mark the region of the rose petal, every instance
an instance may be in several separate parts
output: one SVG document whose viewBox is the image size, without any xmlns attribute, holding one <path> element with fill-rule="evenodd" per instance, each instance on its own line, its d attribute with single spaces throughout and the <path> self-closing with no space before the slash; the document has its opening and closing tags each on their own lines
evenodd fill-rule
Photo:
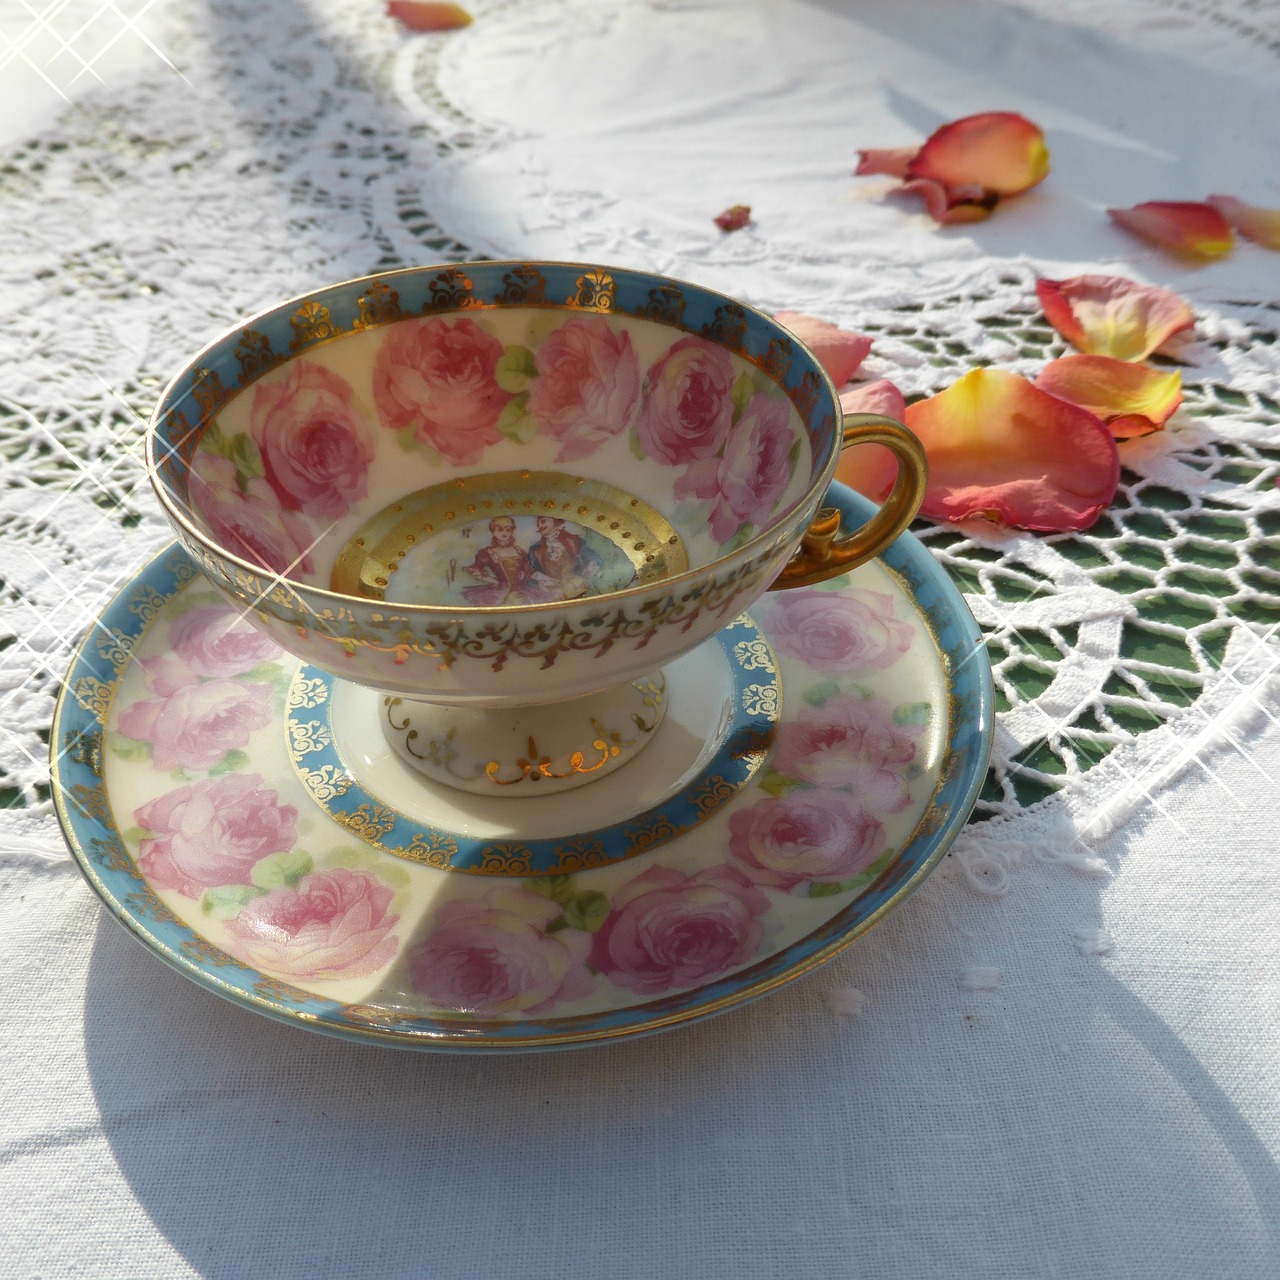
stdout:
<svg viewBox="0 0 1280 1280">
<path fill-rule="evenodd" d="M 846 450 L 841 454 L 835 475 L 836 479 L 878 502 L 886 497 L 891 489 L 897 473 L 897 462 L 891 451 L 881 445 L 863 444 Z M 902 393 L 891 381 L 883 379 L 849 388 L 840 394 L 840 404 L 843 414 L 872 413 L 890 417 L 900 421 L 904 419 L 906 407 Z"/>
<path fill-rule="evenodd" d="M 1050 324 L 1080 351 L 1128 361 L 1142 361 L 1175 335 L 1194 326 L 1194 314 L 1179 296 L 1167 290 L 1138 284 L 1125 278 L 1099 275 L 1084 275 L 1065 280 L 1038 279 L 1035 289 Z"/>
<path fill-rule="evenodd" d="M 930 518 L 953 521 L 979 516 L 1024 529 L 1050 531 L 1087 529 L 1114 495 L 1119 477 L 1119 452 L 1108 428 L 1093 414 L 1043 392 L 1023 377 L 1006 371 L 977 368 L 931 399 L 906 407 L 905 423 L 924 444 L 931 473 L 921 514 Z"/>
<path fill-rule="evenodd" d="M 948 188 L 974 184 L 998 196 L 1015 195 L 1042 181 L 1049 171 L 1049 156 L 1042 129 L 1019 114 L 1006 112 L 989 112 L 966 117 L 943 126 L 933 133 L 909 164 L 905 177 L 930 179 Z"/>
<path fill-rule="evenodd" d="M 1280 250 L 1280 210 L 1248 205 L 1234 197 L 1210 194 L 1206 202 L 1220 213 L 1241 235 L 1269 249 Z"/>
<path fill-rule="evenodd" d="M 905 183 L 892 193 L 920 194 L 924 200 L 927 211 L 936 222 L 943 225 L 953 225 L 982 221 L 989 217 L 998 201 L 998 195 L 973 184 L 950 188 L 930 179 L 915 179 Z"/>
<path fill-rule="evenodd" d="M 797 337 L 816 357 L 838 388 L 851 379 L 869 352 L 872 344 L 870 337 L 842 329 L 827 321 L 796 312 L 785 311 L 776 313 L 775 319 Z"/>
<path fill-rule="evenodd" d="M 744 228 L 750 221 L 751 207 L 746 205 L 738 204 L 728 208 L 714 218 L 715 224 L 724 232 L 731 232 Z"/>
<path fill-rule="evenodd" d="M 1154 201 L 1141 204 L 1125 209 L 1108 209 L 1107 213 L 1117 225 L 1146 240 L 1177 255 L 1200 260 L 1216 259 L 1230 252 L 1234 244 L 1234 237 L 1227 221 L 1218 210 L 1209 204 L 1193 202 Z"/>
<path fill-rule="evenodd" d="M 1062 357 L 1047 364 L 1034 384 L 1049 394 L 1087 410 L 1108 424 L 1116 438 L 1144 435 L 1160 429 L 1182 402 L 1181 376 L 1178 371 L 1164 373 L 1145 366 L 1101 355 L 1083 354 Z"/>
<path fill-rule="evenodd" d="M 469 26 L 473 20 L 468 12 L 457 4 L 433 2 L 429 0 L 387 0 L 386 13 L 409 30 L 417 32 L 438 32 Z"/>
<path fill-rule="evenodd" d="M 862 176 L 882 174 L 900 178 L 906 178 L 908 167 L 920 151 L 916 146 L 892 149 L 871 149 L 858 151 L 858 164 L 854 172 L 856 176 Z"/>
</svg>

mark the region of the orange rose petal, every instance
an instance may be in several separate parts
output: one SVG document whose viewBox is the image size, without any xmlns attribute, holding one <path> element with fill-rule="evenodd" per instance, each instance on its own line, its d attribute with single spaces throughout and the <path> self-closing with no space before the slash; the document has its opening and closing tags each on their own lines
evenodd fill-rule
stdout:
<svg viewBox="0 0 1280 1280">
<path fill-rule="evenodd" d="M 432 2 L 428 0 L 387 0 L 386 13 L 409 30 L 417 32 L 440 32 L 468 26 L 474 21 L 468 12 L 457 4 Z"/>
<path fill-rule="evenodd" d="M 1146 240 L 1177 255 L 1199 260 L 1212 260 L 1226 255 L 1234 246 L 1234 237 L 1228 222 L 1216 208 L 1206 203 L 1156 201 L 1141 204 L 1125 209 L 1108 209 L 1107 213 L 1117 225 Z"/>
<path fill-rule="evenodd" d="M 1039 183 L 1049 172 L 1049 156 L 1042 129 L 1020 115 L 1007 112 L 989 112 L 963 118 L 943 126 L 933 133 L 909 164 L 905 177 L 931 179 L 949 188 L 973 183 L 998 196 L 1017 194 Z"/>
<path fill-rule="evenodd" d="M 1126 415 L 1110 420 L 1107 425 L 1114 439 L 1120 441 L 1148 436 L 1162 429 L 1162 424 L 1158 425 L 1142 415 Z"/>
<path fill-rule="evenodd" d="M 1034 383 L 1039 389 L 1089 411 L 1109 425 L 1117 439 L 1146 434 L 1161 428 L 1182 402 L 1181 374 L 1177 371 L 1162 372 L 1146 366 L 1101 355 L 1081 354 L 1062 357 L 1047 364 Z M 1136 419 L 1146 420 L 1144 428 Z"/>
<path fill-rule="evenodd" d="M 876 175 L 881 174 L 901 178 L 906 178 L 908 167 L 920 150 L 916 146 L 892 149 L 871 149 L 858 151 L 858 164 L 854 172 L 856 176 Z"/>
<path fill-rule="evenodd" d="M 1165 289 L 1142 285 L 1124 278 L 1100 275 L 1084 275 L 1064 280 L 1039 279 L 1035 287 L 1047 319 L 1059 333 L 1081 351 L 1128 361 L 1142 361 L 1176 334 L 1194 327 L 1194 316 L 1187 304 L 1177 295 Z"/>
<path fill-rule="evenodd" d="M 1248 205 L 1232 196 L 1210 195 L 1206 202 L 1218 211 L 1241 235 L 1269 249 L 1280 250 L 1280 210 Z"/>
<path fill-rule="evenodd" d="M 1087 529 L 1114 496 L 1120 473 L 1118 449 L 1107 427 L 1092 413 L 1049 395 L 1021 376 L 1006 371 L 977 368 L 931 399 L 906 407 L 905 423 L 922 441 L 930 464 L 930 477 L 921 513 L 929 518 L 952 521 L 980 517 L 1038 532 Z"/>
<path fill-rule="evenodd" d="M 872 338 L 843 329 L 826 321 L 797 312 L 784 311 L 776 314 L 775 319 L 797 337 L 805 346 L 809 348 L 838 387 L 851 379 L 871 349 Z"/>
<path fill-rule="evenodd" d="M 918 194 L 924 199 L 927 212 L 940 225 L 953 225 L 982 221 L 989 217 L 998 201 L 998 196 L 970 183 L 956 188 L 948 188 L 933 180 L 920 178 L 906 182 L 894 192 Z"/>
<path fill-rule="evenodd" d="M 863 444 L 846 450 L 841 454 L 835 474 L 836 479 L 879 502 L 889 493 L 897 474 L 897 462 L 891 451 L 879 445 Z M 851 387 L 840 394 L 840 406 L 844 414 L 871 413 L 887 416 L 902 421 L 905 415 L 905 402 L 901 391 L 889 380 L 882 379 Z"/>
</svg>

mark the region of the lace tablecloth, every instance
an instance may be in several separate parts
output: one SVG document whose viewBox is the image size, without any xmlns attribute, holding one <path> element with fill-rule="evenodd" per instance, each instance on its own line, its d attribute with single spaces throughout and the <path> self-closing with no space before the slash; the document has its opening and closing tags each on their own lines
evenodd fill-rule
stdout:
<svg viewBox="0 0 1280 1280">
<path fill-rule="evenodd" d="M 2 1276 L 841 1276 L 1270 1277 L 1280 1272 L 1280 938 L 1278 893 L 1280 533 L 1280 258 L 1248 243 L 1210 268 L 1182 268 L 1109 226 L 1104 207 L 1222 192 L 1280 207 L 1280 138 L 1269 128 L 1280 83 L 1280 6 L 1272 0 L 1130 0 L 1117 4 L 575 0 L 474 3 L 475 25 L 447 36 L 408 36 L 373 3 L 221 1 L 205 7 L 0 2 L 0 250 L 5 322 L 0 331 L 0 743 L 0 974 Z M 497 1061 L 423 1059 L 304 1036 L 225 1005 L 166 971 L 104 916 L 65 852 L 49 804 L 46 746 L 54 696 L 75 644 L 116 589 L 168 536 L 139 462 L 143 424 L 160 386 L 194 350 L 240 317 L 314 286 L 391 267 L 475 256 L 567 258 L 654 269 L 718 288 L 763 308 L 803 310 L 874 335 L 870 370 L 922 395 L 981 362 L 1031 374 L 1064 348 L 1035 304 L 1034 277 L 1108 270 L 1176 288 L 1198 312 L 1182 408 L 1165 433 L 1125 445 L 1121 493 L 1087 534 L 1043 536 L 921 524 L 917 532 L 956 578 L 987 635 L 1002 709 L 993 766 L 973 823 L 923 892 L 834 964 L 752 1008 L 662 1038 L 564 1055 Z M 1046 127 L 1055 173 L 986 224 L 943 230 L 851 169 L 856 148 L 916 142 L 944 120 L 987 109 L 1020 110 Z M 710 218 L 736 201 L 753 205 L 753 226 L 726 237 Z"/>
</svg>

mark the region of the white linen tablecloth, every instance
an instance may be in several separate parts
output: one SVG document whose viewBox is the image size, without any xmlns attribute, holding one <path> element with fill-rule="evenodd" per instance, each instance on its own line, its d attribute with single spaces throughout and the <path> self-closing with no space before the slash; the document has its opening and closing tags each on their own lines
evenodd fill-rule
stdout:
<svg viewBox="0 0 1280 1280">
<path fill-rule="evenodd" d="M 5 458 L 0 517 L 0 823 L 0 1278 L 677 1277 L 1268 1280 L 1280 1273 L 1280 746 L 1274 528 L 1280 441 L 1275 323 L 1280 258 L 1244 244 L 1224 263 L 1189 272 L 1109 227 L 1104 206 L 1226 192 L 1278 207 L 1280 7 L 1270 0 L 1100 4 L 574 0 L 474 4 L 475 25 L 448 36 L 407 36 L 372 2 L 0 3 L 0 102 L 9 103 L 0 158 L 0 448 Z M 1045 350 L 1009 345 L 992 319 L 1034 327 L 1033 275 L 1112 270 L 1176 287 L 1197 306 L 1186 410 L 1164 436 L 1131 449 L 1113 560 L 1104 569 L 1084 553 L 1103 544 L 973 530 L 922 535 L 964 585 L 1006 688 L 992 789 L 954 853 L 910 902 L 823 970 L 717 1020 L 631 1043 L 506 1059 L 437 1057 L 341 1043 L 267 1021 L 196 988 L 140 948 L 101 909 L 64 849 L 50 810 L 43 752 L 58 678 L 97 610 L 167 536 L 139 464 L 140 424 L 162 383 L 201 344 L 242 315 L 323 282 L 471 253 L 605 261 L 683 275 L 770 309 L 801 309 L 874 333 L 871 370 L 915 394 L 936 390 L 979 358 L 1031 373 Z M 944 120 L 984 109 L 1020 109 L 1046 127 L 1055 170 L 1048 183 L 976 227 L 943 231 L 851 171 L 856 148 L 915 142 Z M 1136 565 L 1169 493 L 1177 495 L 1160 582 L 1208 610 L 1180 668 L 1133 655 L 1134 628 L 1172 643 L 1113 574 Z M 1150 728 L 1085 730 L 1075 713 L 1114 675 L 1138 676 Z M 1231 542 L 1211 519 L 1239 521 L 1238 592 L 1212 593 L 1200 550 Z M 755 227 L 723 237 L 709 219 L 737 200 L 754 205 Z M 1045 680 L 1030 694 L 1015 672 L 1039 653 Z M 1011 603 L 999 576 L 1049 584 Z"/>
</svg>

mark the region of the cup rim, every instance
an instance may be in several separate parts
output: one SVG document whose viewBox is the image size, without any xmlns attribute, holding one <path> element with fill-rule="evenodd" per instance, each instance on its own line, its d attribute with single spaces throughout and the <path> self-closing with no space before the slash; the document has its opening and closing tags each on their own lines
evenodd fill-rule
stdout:
<svg viewBox="0 0 1280 1280">
<path fill-rule="evenodd" d="M 167 517 L 221 562 L 286 587 L 296 593 L 344 605 L 378 606 L 401 617 L 542 615 L 584 606 L 597 608 L 631 600 L 698 579 L 735 560 L 748 561 L 764 548 L 787 519 L 822 497 L 831 484 L 840 455 L 842 412 L 835 384 L 813 351 L 797 336 L 767 313 L 721 291 L 680 278 L 630 267 L 546 259 L 481 259 L 394 268 L 319 286 L 241 318 L 210 340 L 183 364 L 160 392 L 144 433 L 144 463 L 148 479 Z M 834 446 L 818 477 L 789 508 L 744 544 L 700 566 L 670 576 L 572 600 L 527 603 L 514 606 L 382 602 L 311 584 L 236 555 L 203 531 L 176 505 L 161 479 L 155 451 L 161 420 L 179 383 L 213 351 L 259 321 L 316 299 L 319 295 L 371 282 L 478 267 L 493 269 L 525 267 L 628 275 L 692 290 L 734 306 L 772 326 L 808 356 L 835 415 Z M 642 320 L 629 312 L 604 312 Z M 236 394 L 242 394 L 253 382 L 238 387 Z M 752 364 L 749 357 L 733 352 Z"/>
</svg>

